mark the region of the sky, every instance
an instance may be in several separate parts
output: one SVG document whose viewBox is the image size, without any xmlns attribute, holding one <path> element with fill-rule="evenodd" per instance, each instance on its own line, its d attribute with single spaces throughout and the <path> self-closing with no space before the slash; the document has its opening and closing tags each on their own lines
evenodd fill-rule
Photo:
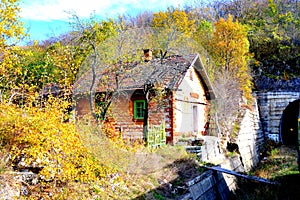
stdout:
<svg viewBox="0 0 300 200">
<path fill-rule="evenodd" d="M 114 18 L 123 14 L 128 14 L 133 16 L 144 11 L 152 11 L 156 12 L 161 10 L 165 10 L 171 6 L 175 7 L 184 5 L 185 0 L 21 0 L 20 5 L 21 10 L 20 13 L 21 20 L 25 23 L 25 27 L 28 28 L 28 32 L 30 35 L 30 40 L 36 40 L 41 41 L 51 37 L 59 36 L 61 34 L 69 31 L 70 29 L 71 13 L 75 14 L 82 19 L 90 17 L 93 13 L 100 19 Z"/>
</svg>

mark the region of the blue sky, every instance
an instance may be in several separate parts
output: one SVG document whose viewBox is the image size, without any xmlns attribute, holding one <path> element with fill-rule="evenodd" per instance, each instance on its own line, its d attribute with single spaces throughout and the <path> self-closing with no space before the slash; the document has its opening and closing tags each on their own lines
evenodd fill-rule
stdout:
<svg viewBox="0 0 300 200">
<path fill-rule="evenodd" d="M 70 22 L 70 13 L 74 13 L 81 18 L 88 18 L 93 13 L 101 19 L 113 18 L 119 15 L 126 14 L 134 15 L 147 10 L 150 11 L 155 11 L 164 10 L 170 6 L 183 6 L 186 0 L 21 0 L 20 6 L 21 10 L 20 14 L 21 18 L 25 23 L 25 27 L 28 28 L 28 32 L 31 36 L 30 40 L 44 40 L 50 37 L 59 35 L 70 30 L 69 22 Z"/>
</svg>

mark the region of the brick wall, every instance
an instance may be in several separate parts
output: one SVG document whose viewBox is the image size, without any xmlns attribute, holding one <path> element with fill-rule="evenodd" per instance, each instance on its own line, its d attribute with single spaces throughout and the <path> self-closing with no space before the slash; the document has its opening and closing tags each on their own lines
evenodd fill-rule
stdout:
<svg viewBox="0 0 300 200">
<path fill-rule="evenodd" d="M 142 120 L 134 121 L 133 116 L 133 104 L 131 100 L 130 101 L 131 93 L 121 95 L 113 101 L 112 106 L 112 114 L 115 119 L 116 123 L 116 125 L 121 131 L 124 138 L 133 139 L 142 139 L 143 137 L 143 122 Z"/>
<path fill-rule="evenodd" d="M 113 116 L 116 122 L 116 126 L 120 129 L 122 133 L 124 138 L 135 139 L 143 139 L 143 120 L 134 120 L 133 113 L 133 102 L 131 98 L 132 92 L 128 92 L 128 93 L 116 98 L 112 104 Z M 158 103 L 154 103 L 150 102 L 149 107 L 149 125 L 161 125 L 164 119 L 166 123 L 167 134 L 168 132 L 170 135 L 171 127 L 167 124 L 170 120 L 170 105 L 159 105 Z"/>
</svg>

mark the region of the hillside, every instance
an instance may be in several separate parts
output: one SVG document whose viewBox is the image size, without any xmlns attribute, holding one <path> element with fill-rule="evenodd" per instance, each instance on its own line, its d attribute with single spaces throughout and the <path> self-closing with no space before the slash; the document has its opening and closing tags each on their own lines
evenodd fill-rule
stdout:
<svg viewBox="0 0 300 200">
<path fill-rule="evenodd" d="M 186 189 L 183 183 L 202 172 L 195 157 L 187 154 L 181 146 L 169 145 L 155 149 L 146 147 L 145 141 L 125 139 L 113 125 L 114 119 L 110 111 L 112 100 L 123 93 L 119 87 L 124 74 L 135 82 L 137 77 L 129 73 L 130 64 L 145 62 L 143 50 L 148 49 L 153 50 L 153 56 L 162 64 L 165 58 L 198 54 L 216 93 L 217 98 L 205 105 L 204 111 L 211 111 L 205 117 L 214 127 L 215 132 L 211 131 L 212 135 L 222 135 L 226 142 L 235 142 L 243 108 L 251 110 L 253 101 L 253 91 L 267 91 L 282 90 L 299 91 L 300 85 L 300 2 L 296 0 L 223 0 L 207 1 L 197 0 L 182 7 L 173 7 L 164 11 L 140 13 L 135 16 L 127 15 L 101 21 L 96 17 L 88 19 L 81 19 L 75 15 L 72 20 L 74 27 L 69 33 L 43 41 L 35 41 L 25 46 L 14 45 L 28 35 L 20 19 L 19 1 L 1 1 L 0 31 L 0 198 L 9 199 L 173 199 L 185 193 Z M 298 186 L 294 156 L 295 151 L 283 147 L 278 149 L 274 148 L 270 154 L 253 173 L 266 178 L 279 180 L 282 184 L 279 188 L 268 188 L 258 191 L 257 186 L 242 180 L 236 198 L 246 199 L 247 195 L 253 194 L 264 197 L 262 193 L 271 190 L 274 194 L 266 192 L 273 199 L 291 194 L 298 194 Z M 74 101 L 78 99 L 73 90 L 76 81 L 83 78 L 88 71 L 92 77 L 81 94 L 90 97 L 90 105 L 91 118 L 78 120 L 74 111 Z M 174 92 L 161 87 L 159 81 L 144 83 L 143 100 L 148 100 L 155 96 L 147 106 L 154 102 L 163 107 L 166 92 Z M 100 82 L 116 81 L 103 94 L 97 97 L 101 102 L 95 100 L 95 89 Z M 116 73 L 114 80 L 109 79 L 110 73 L 98 78 L 94 72 L 101 70 Z M 153 89 L 149 94 L 144 92 L 155 86 L 162 91 Z M 146 128 L 142 130 L 147 133 L 147 120 L 141 122 Z M 149 108 L 140 106 L 142 112 Z M 190 94 L 198 99 L 196 94 Z"/>
</svg>

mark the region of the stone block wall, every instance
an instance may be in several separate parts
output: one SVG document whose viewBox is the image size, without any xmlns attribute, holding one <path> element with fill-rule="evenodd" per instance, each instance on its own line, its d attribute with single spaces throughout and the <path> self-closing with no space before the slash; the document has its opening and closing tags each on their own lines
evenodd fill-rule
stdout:
<svg viewBox="0 0 300 200">
<path fill-rule="evenodd" d="M 259 155 L 262 149 L 264 142 L 264 135 L 261 129 L 261 125 L 259 115 L 258 107 L 255 101 L 252 110 L 246 109 L 246 110 L 240 125 L 240 130 L 236 142 L 239 148 L 239 152 L 244 166 L 244 170 L 248 171 L 258 164 L 259 160 Z M 216 160 L 224 159 L 224 156 L 221 151 L 219 146 L 221 141 L 220 142 L 220 138 L 213 136 L 201 136 L 204 142 L 202 148 L 201 159 L 202 161 L 215 163 Z"/>
<path fill-rule="evenodd" d="M 204 141 L 202 146 L 201 149 L 201 161 L 208 162 L 216 163 L 214 162 L 221 159 L 223 159 L 222 156 L 221 152 L 219 148 L 219 141 L 218 137 L 212 136 L 202 136 L 203 141 Z"/>
<path fill-rule="evenodd" d="M 260 153 L 263 147 L 266 138 L 269 138 L 279 142 L 279 134 L 280 122 L 283 111 L 288 105 L 290 103 L 300 98 L 300 91 L 298 92 L 262 92 L 254 94 L 257 100 L 254 104 L 254 109 L 252 110 L 247 109 L 241 122 L 240 129 L 236 142 L 239 148 L 240 155 L 228 158 L 224 156 L 220 167 L 238 172 L 245 172 L 249 171 L 258 164 L 260 157 Z M 200 200 L 205 199 L 209 200 L 214 199 L 228 199 L 230 192 L 236 190 L 236 180 L 235 176 L 209 170 L 193 180 L 187 183 L 190 192 L 189 195 L 189 199 L 195 199 Z M 202 147 L 202 161 L 210 162 L 216 159 L 222 159 L 221 153 L 216 148 L 219 143 L 219 138 L 211 136 L 204 136 L 204 143 Z"/>
<path fill-rule="evenodd" d="M 294 91 L 290 92 L 282 91 L 274 91 L 270 92 L 256 92 L 255 95 L 256 96 L 259 107 L 260 117 L 262 125 L 262 130 L 264 134 L 265 137 L 271 139 L 275 141 L 279 141 L 280 127 L 280 119 L 281 121 L 282 114 L 286 107 L 292 102 L 299 99 L 300 97 L 300 91 L 296 92 Z"/>
<path fill-rule="evenodd" d="M 261 128 L 260 117 L 257 103 L 254 102 L 253 110 L 247 109 L 240 124 L 240 130 L 237 139 L 237 144 L 239 147 L 239 153 L 241 154 L 231 157 L 225 157 L 218 148 L 219 146 L 219 138 L 212 136 L 203 136 L 204 142 L 202 147 L 201 160 L 207 162 L 213 162 L 217 160 L 222 163 L 219 165 L 223 168 L 237 172 L 248 172 L 259 163 L 259 154 L 264 142 L 264 136 Z M 209 170 L 187 183 L 189 190 L 189 199 L 202 200 L 210 200 L 219 199 L 223 200 L 228 199 L 230 193 L 236 189 L 236 178 L 235 176 L 219 172 Z"/>
<path fill-rule="evenodd" d="M 236 177 L 232 175 L 227 174 L 211 170 L 208 170 L 199 176 L 190 181 L 186 183 L 189 189 L 189 193 L 185 199 L 202 200 L 213 200 L 217 199 L 224 200 L 228 199 L 232 191 L 236 190 Z M 243 169 L 242 163 L 240 161 L 238 157 L 233 157 L 228 159 L 220 166 L 228 169 L 233 170 Z"/>
<path fill-rule="evenodd" d="M 248 109 L 246 111 L 240 125 L 240 130 L 238 134 L 237 140 L 238 148 L 239 146 L 239 151 L 245 171 L 249 171 L 255 166 L 259 163 L 260 153 L 262 150 L 264 142 L 264 137 L 263 133 L 261 129 L 261 125 L 259 115 L 258 107 L 256 103 L 257 102 L 254 102 L 253 109 L 252 111 Z"/>
<path fill-rule="evenodd" d="M 227 199 L 228 194 L 229 196 L 230 191 L 228 187 L 222 174 L 222 173 L 209 170 L 209 171 L 205 172 L 191 181 L 190 180 L 187 184 L 189 187 L 190 195 L 190 199 L 197 200 L 211 200 L 220 199 L 224 200 Z"/>
</svg>

